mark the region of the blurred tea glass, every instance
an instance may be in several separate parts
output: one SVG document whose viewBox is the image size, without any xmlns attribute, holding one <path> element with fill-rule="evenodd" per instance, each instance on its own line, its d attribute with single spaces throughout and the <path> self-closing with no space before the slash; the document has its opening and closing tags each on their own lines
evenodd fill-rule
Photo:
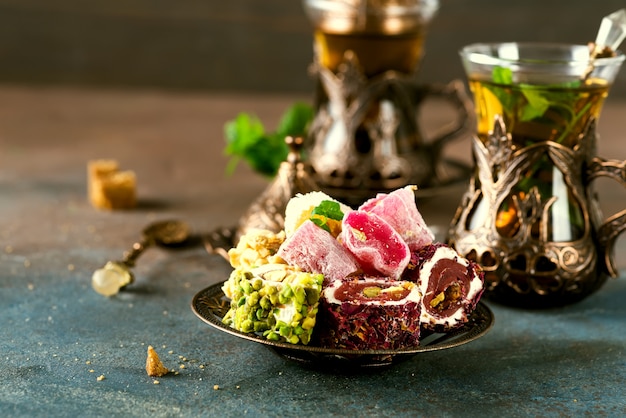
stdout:
<svg viewBox="0 0 626 418">
<path fill-rule="evenodd" d="M 347 51 L 352 51 L 357 57 L 366 77 L 372 77 L 389 70 L 410 74 L 416 70 L 422 57 L 427 26 L 439 7 L 438 0 L 305 0 L 305 7 L 314 26 L 314 42 L 315 52 L 321 64 L 332 71 L 337 71 Z"/>
<path fill-rule="evenodd" d="M 489 296 L 502 302 L 527 307 L 555 306 L 578 301 L 599 288 L 609 275 L 617 275 L 611 258 L 615 239 L 625 228 L 626 211 L 604 220 L 593 187 L 593 179 L 602 176 L 610 177 L 625 185 L 624 162 L 596 157 L 596 125 L 606 98 L 625 57 L 620 51 L 593 57 L 590 46 L 541 43 L 494 43 L 469 45 L 461 50 L 460 54 L 473 96 L 477 125 L 473 148 L 475 163 L 474 175 L 450 228 L 449 241 L 463 254 L 478 261 L 485 270 Z"/>
<path fill-rule="evenodd" d="M 442 146 L 467 126 L 467 107 L 462 84 L 440 85 L 421 85 L 416 82 L 416 76 L 423 54 L 428 26 L 439 7 L 439 0 L 304 0 L 304 7 L 312 23 L 314 34 L 314 61 L 311 74 L 318 80 L 315 103 L 316 112 L 307 143 L 308 159 L 322 188 L 333 196 L 355 204 L 381 192 L 412 184 L 425 188 L 439 186 L 458 175 L 467 178 L 470 170 L 442 174 L 439 163 Z M 418 110 L 427 99 L 434 96 L 441 97 L 454 107 L 456 120 L 435 138 L 425 141 L 418 122 Z"/>
</svg>

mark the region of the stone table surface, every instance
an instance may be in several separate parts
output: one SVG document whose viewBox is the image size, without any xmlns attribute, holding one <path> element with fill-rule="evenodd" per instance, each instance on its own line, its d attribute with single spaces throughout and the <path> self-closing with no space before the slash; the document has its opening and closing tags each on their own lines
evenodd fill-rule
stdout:
<svg viewBox="0 0 626 418">
<path fill-rule="evenodd" d="M 295 100 L 308 98 L 289 96 L 80 90 L 2 86 L 0 94 L 0 416 L 60 416 L 298 416 L 626 416 L 626 277 L 611 279 L 598 292 L 574 306 L 548 310 L 526 311 L 486 302 L 495 314 L 495 325 L 485 337 L 453 349 L 422 353 L 392 367 L 372 370 L 334 370 L 307 368 L 276 355 L 264 346 L 215 330 L 196 318 L 189 305 L 199 290 L 226 279 L 231 269 L 224 259 L 204 250 L 199 237 L 216 228 L 232 225 L 268 183 L 241 164 L 232 176 L 225 175 L 223 123 L 241 111 L 255 112 L 269 127 L 275 126 L 281 113 Z M 135 267 L 136 282 L 120 295 L 108 299 L 91 290 L 91 273 L 110 259 L 119 259 L 149 221 L 179 217 L 189 222 L 194 233 L 190 246 L 171 250 L 149 248 Z M 137 172 L 139 207 L 128 211 L 98 211 L 86 199 L 86 161 L 98 158 L 117 158 L 122 167 Z M 626 159 L 622 141 L 626 103 L 608 101 L 599 127 L 601 155 Z M 419 203 L 428 224 L 444 227 L 452 216 L 462 190 L 452 190 Z M 158 385 L 144 370 L 148 345 L 154 346 L 166 366 L 179 371 L 158 379 Z M 598 184 L 607 214 L 623 208 L 626 195 L 615 182 Z M 626 276 L 623 239 L 617 245 L 618 268 Z M 469 143 L 462 138 L 451 152 L 467 157 Z M 442 113 L 434 112 L 425 123 L 439 123 Z"/>
</svg>

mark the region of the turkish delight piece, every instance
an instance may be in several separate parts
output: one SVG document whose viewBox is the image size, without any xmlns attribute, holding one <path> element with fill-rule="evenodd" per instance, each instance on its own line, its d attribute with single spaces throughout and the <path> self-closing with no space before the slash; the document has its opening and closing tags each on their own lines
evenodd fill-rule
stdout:
<svg viewBox="0 0 626 418">
<path fill-rule="evenodd" d="M 269 340 L 305 345 L 309 343 L 316 323 L 323 280 L 323 275 L 304 272 L 284 264 L 267 264 L 251 270 L 235 269 L 222 287 L 225 295 L 231 299 L 230 308 L 221 321 L 238 331 L 260 333 Z"/>
<path fill-rule="evenodd" d="M 408 281 L 395 281 L 380 277 L 361 277 L 350 280 L 336 281 L 324 288 L 320 301 L 319 324 L 320 341 L 322 346 L 334 348 L 368 350 L 400 349 L 419 345 L 420 329 L 420 294 L 416 284 Z"/>
<path fill-rule="evenodd" d="M 398 278 L 408 264 L 410 257 L 410 252 L 406 243 L 390 224 L 375 214 L 358 210 L 349 213 L 344 217 L 342 231 L 340 236 L 344 246 L 353 254 L 364 272 L 373 275 L 380 275 L 392 278 Z"/>
<path fill-rule="evenodd" d="M 249 229 L 245 234 L 241 236 L 236 246 L 228 250 L 228 256 L 230 263 L 233 268 L 253 268 L 262 265 L 276 263 L 276 253 L 285 239 L 285 232 L 281 231 L 277 233 L 264 229 Z"/>
<path fill-rule="evenodd" d="M 412 252 L 424 246 L 432 243 L 434 239 L 434 234 L 427 226 L 422 216 L 418 210 L 415 200 L 415 194 L 416 186 L 407 186 L 387 194 L 382 193 L 360 205 L 359 210 L 375 214 L 382 218 L 394 228 L 406 242 Z"/>
<path fill-rule="evenodd" d="M 359 265 L 352 255 L 327 231 L 314 224 L 311 220 L 306 220 L 282 245 L 276 254 L 290 265 L 297 266 L 304 271 L 323 274 L 326 280 L 342 279 L 360 269 Z"/>
<path fill-rule="evenodd" d="M 312 211 L 323 202 L 335 202 L 344 214 L 354 209 L 332 198 L 323 192 L 317 191 L 304 194 L 298 194 L 290 199 L 286 206 L 285 213 L 284 230 L 287 237 L 293 235 L 298 228 L 307 220 L 314 216 Z M 331 228 L 331 232 L 336 237 L 340 231 L 341 224 L 341 217 L 337 223 L 337 234 Z"/>
<path fill-rule="evenodd" d="M 439 332 L 445 332 L 458 327 L 467 322 L 469 314 L 473 311 L 484 290 L 484 281 L 482 269 L 475 263 L 462 257 L 452 248 L 440 243 L 427 246 L 412 254 L 411 261 L 402 279 L 417 282 L 422 294 L 421 319 L 423 328 Z"/>
</svg>

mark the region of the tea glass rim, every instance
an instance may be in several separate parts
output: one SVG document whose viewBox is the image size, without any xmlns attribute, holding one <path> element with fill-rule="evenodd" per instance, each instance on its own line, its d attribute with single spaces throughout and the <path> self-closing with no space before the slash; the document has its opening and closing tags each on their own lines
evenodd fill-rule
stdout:
<svg viewBox="0 0 626 418">
<path fill-rule="evenodd" d="M 461 48 L 459 52 L 461 57 L 475 64 L 484 65 L 519 64 L 524 64 L 542 66 L 555 66 L 570 65 L 575 66 L 592 64 L 597 67 L 615 65 L 621 64 L 626 58 L 626 56 L 619 50 L 614 51 L 615 56 L 590 59 L 589 50 L 589 46 L 580 44 L 548 42 L 481 42 L 467 45 Z M 536 51 L 547 51 L 574 52 L 575 48 L 579 50 L 575 56 L 570 58 L 536 58 L 522 57 L 510 58 L 499 56 L 498 51 L 504 48 L 511 50 L 527 50 L 532 49 Z"/>
<path fill-rule="evenodd" d="M 368 13 L 372 13 L 388 17 L 399 16 L 405 16 L 414 15 L 429 18 L 440 8 L 440 0 L 415 0 L 413 4 L 391 4 L 374 10 L 370 8 L 366 9 Z M 359 7 L 352 1 L 344 2 L 338 2 L 335 0 L 303 0 L 304 6 L 314 9 L 323 10 L 327 12 L 332 12 L 354 17 L 359 13 Z"/>
</svg>

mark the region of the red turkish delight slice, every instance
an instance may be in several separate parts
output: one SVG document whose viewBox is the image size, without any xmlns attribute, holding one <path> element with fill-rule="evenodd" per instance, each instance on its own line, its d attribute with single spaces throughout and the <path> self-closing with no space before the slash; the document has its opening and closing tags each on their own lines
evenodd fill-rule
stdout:
<svg viewBox="0 0 626 418">
<path fill-rule="evenodd" d="M 427 226 L 418 210 L 415 200 L 415 186 L 407 186 L 401 189 L 398 189 L 388 194 L 380 194 L 362 204 L 359 208 L 360 210 L 375 214 L 382 218 L 394 228 L 406 242 L 412 252 L 424 246 L 432 243 L 434 239 L 434 235 Z"/>
<path fill-rule="evenodd" d="M 393 278 L 398 278 L 408 264 L 410 257 L 410 252 L 408 246 L 399 234 L 384 220 L 375 214 L 362 211 L 353 211 L 344 216 L 342 232 L 340 236 L 344 245 L 354 256 L 364 272 L 373 275 L 381 275 Z"/>
<path fill-rule="evenodd" d="M 467 322 L 469 314 L 473 311 L 484 290 L 484 282 L 482 269 L 475 263 L 462 257 L 452 248 L 443 244 L 439 243 L 424 247 L 419 251 L 412 254 L 411 261 L 402 279 L 417 283 L 422 293 L 421 320 L 423 328 L 439 332 L 445 332 L 460 326 Z"/>
<path fill-rule="evenodd" d="M 323 274 L 326 281 L 344 278 L 359 269 L 357 262 L 352 256 L 330 233 L 314 224 L 311 220 L 306 220 L 282 245 L 276 254 L 291 265 L 300 267 L 304 271 L 314 273 Z"/>
</svg>

